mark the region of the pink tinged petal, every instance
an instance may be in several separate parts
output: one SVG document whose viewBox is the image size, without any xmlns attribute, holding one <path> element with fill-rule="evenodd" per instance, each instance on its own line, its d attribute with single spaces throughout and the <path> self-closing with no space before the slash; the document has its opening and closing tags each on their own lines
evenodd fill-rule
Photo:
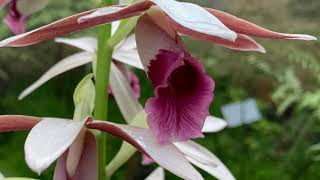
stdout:
<svg viewBox="0 0 320 180">
<path fill-rule="evenodd" d="M 216 44 L 220 46 L 235 50 L 244 51 L 254 51 L 264 53 L 266 52 L 265 48 L 250 37 L 246 35 L 242 34 L 238 34 L 238 37 L 234 42 L 215 37 L 206 35 L 207 34 L 199 33 L 195 33 L 188 29 L 182 29 L 178 26 L 175 26 L 176 30 L 180 33 L 184 35 L 187 35 L 195 39 L 211 42 Z"/>
<path fill-rule="evenodd" d="M 95 138 L 93 134 L 91 132 L 87 131 L 85 140 L 83 152 L 74 177 L 73 178 L 73 179 L 78 180 L 97 180 L 98 178 L 98 166 L 97 155 L 97 151 L 96 147 L 97 147 Z"/>
<path fill-rule="evenodd" d="M 66 44 L 72 46 L 73 46 L 80 49 L 88 52 L 95 53 L 97 49 L 97 39 L 93 37 L 82 37 L 80 38 L 55 38 L 55 42 L 60 43 Z"/>
<path fill-rule="evenodd" d="M 68 151 L 67 151 L 61 155 L 58 159 L 56 165 L 54 173 L 53 180 L 68 180 L 68 177 L 66 169 L 66 163 Z"/>
<path fill-rule="evenodd" d="M 169 34 L 173 34 L 177 32 L 171 32 L 174 31 L 172 30 L 167 30 L 173 27 L 175 31 L 179 32 L 182 35 L 186 35 L 191 37 L 195 39 L 211 42 L 224 47 L 235 50 L 246 51 L 255 51 L 259 52 L 264 53 L 266 52 L 264 48 L 253 39 L 250 37 L 246 35 L 241 34 L 237 33 L 237 38 L 235 41 L 231 41 L 227 40 L 214 36 L 199 32 L 194 31 L 190 29 L 184 27 L 174 21 L 166 16 L 166 15 L 158 11 L 154 10 L 154 11 L 148 13 L 153 20 L 154 24 L 155 23 L 164 30 L 166 30 Z M 174 38 L 174 35 L 170 35 L 173 36 Z"/>
<path fill-rule="evenodd" d="M 237 17 L 224 12 L 213 9 L 207 8 L 207 9 L 211 14 L 215 16 L 230 29 L 238 33 L 253 36 L 265 38 L 284 39 L 289 39 L 304 40 L 308 41 L 311 40 L 315 40 L 318 38 L 309 35 L 299 34 L 288 34 L 275 32 L 264 28 L 247 21 L 239 18 Z"/>
<path fill-rule="evenodd" d="M 135 118 L 137 114 L 143 110 L 134 93 L 127 78 L 126 78 L 117 66 L 113 63 L 111 64 L 110 81 L 110 85 L 113 89 L 113 94 L 120 110 L 125 119 L 127 123 L 129 123 Z"/>
<path fill-rule="evenodd" d="M 67 71 L 72 69 L 86 64 L 91 62 L 93 57 L 93 54 L 88 52 L 81 52 L 67 57 L 56 64 L 47 71 L 35 82 L 28 87 L 19 95 L 18 99 L 20 100 L 26 97 L 27 96 L 42 85 L 51 79 Z"/>
<path fill-rule="evenodd" d="M 106 21 L 102 19 L 110 19 L 110 17 L 117 16 L 124 16 L 121 18 L 117 18 L 116 20 L 112 20 L 114 21 L 130 17 L 138 15 L 150 8 L 152 5 L 153 4 L 149 1 L 141 1 L 136 3 L 135 3 L 128 6 L 112 6 L 101 8 L 89 14 L 82 16 L 78 19 L 79 22 L 94 21 L 102 21 L 100 22 Z"/>
<path fill-rule="evenodd" d="M 87 124 L 87 127 L 104 131 L 120 138 L 128 142 L 134 146 L 140 151 L 146 154 L 151 157 L 161 166 L 176 175 L 182 178 L 189 180 L 203 180 L 202 176 L 191 166 L 183 155 L 183 154 L 179 152 L 177 148 L 172 144 L 163 145 L 159 144 L 152 134 L 148 129 L 141 128 L 124 125 L 115 124 L 107 122 L 102 122 L 96 121 L 90 124 Z"/>
<path fill-rule="evenodd" d="M 218 132 L 222 130 L 227 126 L 227 122 L 226 121 L 216 117 L 212 116 L 207 116 L 207 118 L 206 119 L 203 127 L 202 130 L 203 133 L 207 133 Z"/>
<path fill-rule="evenodd" d="M 17 2 L 16 0 L 12 0 L 9 4 L 9 10 L 8 14 L 5 18 L 4 21 L 10 29 L 14 34 L 21 34 L 25 32 L 26 30 L 26 24 L 27 16 L 21 14 L 17 9 L 16 4 L 17 6 Z"/>
<path fill-rule="evenodd" d="M 65 152 L 74 141 L 80 132 L 87 120 L 79 121 L 73 121 L 65 119 L 51 118 L 44 118 L 31 130 L 26 140 L 25 145 L 25 158 L 28 165 L 33 171 L 39 174 L 49 167 L 55 160 Z"/>
<path fill-rule="evenodd" d="M 155 97 L 148 100 L 145 107 L 146 111 L 148 114 L 148 124 L 151 130 L 154 132 L 160 143 L 165 144 L 174 141 L 184 141 L 193 138 L 204 137 L 201 132 L 206 118 L 209 113 L 209 107 L 213 98 L 214 84 L 213 80 L 205 74 L 204 68 L 199 61 L 193 58 L 186 53 L 182 52 L 177 52 L 164 50 L 160 50 L 155 59 L 151 61 L 149 68 L 148 74 L 155 91 Z"/>
<path fill-rule="evenodd" d="M 32 129 L 39 121 L 41 119 L 37 117 L 18 115 L 0 115 L 0 132 L 20 131 L 24 130 L 28 130 Z"/>
<path fill-rule="evenodd" d="M 97 164 L 97 154 L 95 137 L 94 136 L 91 132 L 87 131 L 86 134 L 85 138 L 84 147 L 81 157 L 80 162 L 77 167 L 75 175 L 71 177 L 67 175 L 67 166 L 66 168 L 68 151 L 67 151 L 58 159 L 54 175 L 54 180 L 67 180 L 71 179 L 78 180 L 96 180 L 98 179 Z"/>
<path fill-rule="evenodd" d="M 95 9 L 77 14 L 57 21 L 29 32 L 22 34 L 17 36 L 11 37 L 0 42 L 0 47 L 5 46 L 15 47 L 26 46 L 38 43 L 42 41 L 50 39 L 84 29 L 111 22 L 126 18 L 140 14 L 143 11 L 149 8 L 151 5 L 149 1 L 143 1 L 134 4 L 128 7 L 116 12 L 100 17 L 94 18 L 89 21 L 87 21 L 80 23 L 78 21 L 79 18 L 90 14 L 100 9 Z"/>
<path fill-rule="evenodd" d="M 147 180 L 165 180 L 165 173 L 163 168 L 162 167 L 158 167 L 146 178 L 144 179 Z"/>
<path fill-rule="evenodd" d="M 188 142 L 183 142 L 175 143 L 175 144 L 181 152 L 183 152 L 190 162 L 196 166 L 204 170 L 218 179 L 233 180 L 235 179 L 232 174 L 224 164 L 213 154 L 202 146 L 192 141 L 186 141 Z"/>
<path fill-rule="evenodd" d="M 155 162 L 154 161 L 154 160 L 148 156 L 142 153 L 142 163 L 141 161 L 142 165 L 149 165 Z"/>
<path fill-rule="evenodd" d="M 38 11 L 44 8 L 49 2 L 49 0 L 17 0 L 17 9 L 21 14 L 25 16 L 29 16 Z"/>
<path fill-rule="evenodd" d="M 85 137 L 87 129 L 82 129 L 75 140 L 74 141 L 69 148 L 68 153 L 67 159 L 66 166 L 67 173 L 69 177 L 73 177 L 74 176 L 82 155 L 83 152 Z"/>
<path fill-rule="evenodd" d="M 210 35 L 231 41 L 236 40 L 237 34 L 224 25 L 220 20 L 203 8 L 195 4 L 175 1 L 176 0 L 165 0 L 167 1 L 159 0 L 150 0 L 159 6 L 168 16 L 183 27 L 190 29 L 196 32 L 204 33 L 205 34 Z"/>
<path fill-rule="evenodd" d="M 170 35 L 164 30 L 155 24 L 149 15 L 145 14 L 139 18 L 136 28 L 136 32 L 135 32 L 138 51 L 140 58 L 145 70 L 147 71 L 151 60 L 157 55 L 160 49 L 178 49 L 181 47 L 176 43 L 180 43 L 181 40 L 177 34 L 170 34 Z M 171 36 L 176 36 L 174 37 Z"/>
</svg>

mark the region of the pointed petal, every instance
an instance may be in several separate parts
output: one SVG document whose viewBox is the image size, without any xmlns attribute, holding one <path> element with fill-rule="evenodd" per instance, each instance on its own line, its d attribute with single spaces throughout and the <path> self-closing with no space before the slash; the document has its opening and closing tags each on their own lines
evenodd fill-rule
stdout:
<svg viewBox="0 0 320 180">
<path fill-rule="evenodd" d="M 93 37 L 82 37 L 78 38 L 55 38 L 55 42 L 59 43 L 63 43 L 83 50 L 89 52 L 93 53 L 96 52 L 97 46 L 97 39 Z"/>
<path fill-rule="evenodd" d="M 215 16 L 230 29 L 238 33 L 259 37 L 265 38 L 284 39 L 289 39 L 304 40 L 308 41 L 311 40 L 315 40 L 318 38 L 309 35 L 299 34 L 288 34 L 275 32 L 259 26 L 247 21 L 227 13 L 213 9 L 207 8 L 207 9 L 211 14 Z"/>
<path fill-rule="evenodd" d="M 235 179 L 232 174 L 222 162 L 213 154 L 202 146 L 192 141 L 186 141 L 188 142 L 183 142 L 175 143 L 179 150 L 184 153 L 190 162 L 196 166 L 204 170 L 218 179 L 233 180 Z"/>
<path fill-rule="evenodd" d="M 137 99 L 133 92 L 127 79 L 117 67 L 114 63 L 111 64 L 110 81 L 110 86 L 112 87 L 112 91 L 119 108 L 127 123 L 131 122 L 136 116 L 139 112 L 143 110 L 143 109 Z"/>
<path fill-rule="evenodd" d="M 227 126 L 227 122 L 226 121 L 216 117 L 212 116 L 208 116 L 205 121 L 202 131 L 203 133 L 207 133 L 218 132 L 222 130 Z"/>
<path fill-rule="evenodd" d="M 40 77 L 37 81 L 32 84 L 21 93 L 18 98 L 20 100 L 24 98 L 46 82 L 60 74 L 61 74 L 69 70 L 83 65 L 88 63 L 92 61 L 93 54 L 88 52 L 82 52 L 70 56 L 65 58 L 56 64 L 52 67 Z"/>
<path fill-rule="evenodd" d="M 29 16 L 38 11 L 44 8 L 49 2 L 49 0 L 18 0 L 17 3 L 17 9 L 21 14 L 25 16 Z"/>
<path fill-rule="evenodd" d="M 43 118 L 30 132 L 26 140 L 25 145 L 25 158 L 28 165 L 33 171 L 39 174 L 49 167 L 54 161 L 66 151 L 76 138 L 81 130 L 83 126 L 86 122 L 86 120 L 82 121 L 73 121 L 64 119 L 52 118 Z"/>
<path fill-rule="evenodd" d="M 254 51 L 258 52 L 265 53 L 266 51 L 263 46 L 256 42 L 255 40 L 248 36 L 243 34 L 238 34 L 237 33 L 238 37 L 234 42 L 215 37 L 206 35 L 207 34 L 199 33 L 194 33 L 187 29 L 177 29 L 178 32 L 184 34 L 182 35 L 187 35 L 195 39 L 197 39 L 214 43 L 220 46 L 235 50 L 244 51 Z"/>
<path fill-rule="evenodd" d="M 162 167 L 158 167 L 144 180 L 165 180 L 165 173 L 163 168 Z"/>
<path fill-rule="evenodd" d="M 126 18 L 137 15 L 150 7 L 151 5 L 149 1 L 143 1 L 134 4 L 126 8 L 122 8 L 122 10 L 100 17 L 94 18 L 85 22 L 79 23 L 78 20 L 79 18 L 90 14 L 96 11 L 102 9 L 95 9 L 77 14 L 57 21 L 29 32 L 22 34 L 17 36 L 11 37 L 0 42 L 0 47 L 7 46 L 13 47 L 17 47 L 26 46 L 38 43 L 42 41 L 50 39 L 68 34 L 74 32 L 84 29 L 111 22 Z M 120 7 L 118 6 L 113 6 L 108 8 Z"/>
<path fill-rule="evenodd" d="M 91 132 L 87 131 L 86 133 L 83 152 L 78 166 L 75 174 L 72 178 L 72 179 L 79 180 L 96 180 L 98 179 L 97 164 L 97 154 L 95 137 L 94 136 Z M 62 155 L 60 156 L 57 162 L 54 174 L 54 176 L 53 180 L 69 180 L 67 173 L 67 166 L 66 168 L 68 151 L 67 151 Z"/>
<path fill-rule="evenodd" d="M 175 1 L 176 0 L 165 0 L 167 1 L 159 0 L 150 0 L 159 6 L 166 14 L 178 24 L 182 27 L 187 28 L 191 30 L 196 32 L 200 32 L 205 34 L 210 35 L 231 41 L 236 40 L 237 34 L 224 25 L 220 20 L 203 8 L 195 4 Z"/>
<path fill-rule="evenodd" d="M 37 117 L 18 115 L 0 115 L 0 132 L 18 131 L 23 130 L 28 130 L 32 129 L 39 121 L 41 119 Z"/>
<path fill-rule="evenodd" d="M 203 179 L 199 173 L 188 163 L 183 155 L 175 148 L 173 144 L 164 145 L 160 145 L 148 129 L 140 128 L 124 125 L 115 124 L 106 122 L 101 122 L 97 121 L 87 125 L 87 127 L 104 131 L 120 138 L 128 142 L 134 146 L 142 152 L 145 153 L 154 159 L 159 165 L 178 176 L 185 179 L 190 180 L 201 180 Z"/>
<path fill-rule="evenodd" d="M 112 6 L 101 8 L 89 14 L 83 16 L 78 19 L 79 22 L 94 21 L 106 21 L 102 19 L 107 19 L 111 17 L 116 16 L 118 17 L 116 20 L 118 20 L 134 16 L 138 15 L 143 12 L 150 8 L 152 4 L 150 1 L 142 1 L 135 3 L 128 6 Z M 121 18 L 120 19 L 119 17 L 123 17 Z"/>
</svg>

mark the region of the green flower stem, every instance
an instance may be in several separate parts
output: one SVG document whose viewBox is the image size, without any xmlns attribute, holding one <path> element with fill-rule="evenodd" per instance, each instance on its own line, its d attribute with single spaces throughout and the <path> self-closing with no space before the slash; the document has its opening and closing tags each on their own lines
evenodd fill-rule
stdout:
<svg viewBox="0 0 320 180">
<path fill-rule="evenodd" d="M 96 71 L 95 84 L 96 95 L 95 102 L 95 108 L 94 115 L 95 119 L 100 120 L 107 120 L 108 100 L 108 93 L 107 93 L 109 81 L 109 77 L 110 67 L 112 60 L 112 55 L 113 49 L 108 43 L 111 36 L 111 25 L 110 24 L 99 27 L 98 32 L 98 43 Z M 105 134 L 101 133 L 97 138 L 98 148 L 98 168 L 99 180 L 105 180 L 106 176 L 105 172 L 106 160 L 106 145 L 107 143 Z M 112 5 L 112 0 L 103 0 L 101 4 L 105 6 Z"/>
</svg>

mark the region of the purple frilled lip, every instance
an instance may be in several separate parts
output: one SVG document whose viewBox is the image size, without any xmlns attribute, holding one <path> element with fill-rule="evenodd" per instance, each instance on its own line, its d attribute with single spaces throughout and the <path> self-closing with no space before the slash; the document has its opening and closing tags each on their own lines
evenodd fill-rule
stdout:
<svg viewBox="0 0 320 180">
<path fill-rule="evenodd" d="M 151 130 L 153 131 L 160 143 L 165 144 L 175 141 L 184 141 L 193 138 L 203 137 L 202 130 L 206 117 L 209 113 L 209 107 L 213 98 L 214 82 L 210 77 L 205 74 L 205 70 L 201 63 L 186 52 L 179 50 L 167 50 L 161 49 L 154 59 L 150 61 L 150 64 L 148 70 L 148 74 L 154 89 L 155 97 L 149 99 L 146 104 L 146 111 L 148 114 L 148 124 Z"/>
<path fill-rule="evenodd" d="M 9 7 L 8 14 L 5 18 L 4 21 L 12 32 L 15 34 L 21 34 L 25 32 L 26 30 L 26 26 L 27 16 L 22 15 L 17 9 L 17 0 L 11 0 L 8 5 Z"/>
</svg>

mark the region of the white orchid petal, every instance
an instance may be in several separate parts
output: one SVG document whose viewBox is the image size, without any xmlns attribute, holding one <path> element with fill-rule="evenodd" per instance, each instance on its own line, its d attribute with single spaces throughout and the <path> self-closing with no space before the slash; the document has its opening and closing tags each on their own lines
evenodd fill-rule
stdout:
<svg viewBox="0 0 320 180">
<path fill-rule="evenodd" d="M 112 88 L 113 94 L 120 110 L 122 114 L 127 122 L 128 123 L 132 121 L 136 116 L 139 112 L 143 110 L 142 106 L 140 104 L 134 94 L 127 79 L 117 67 L 117 66 L 112 63 L 111 65 L 110 80 L 110 85 Z"/>
<path fill-rule="evenodd" d="M 104 131 L 112 134 L 119 137 L 133 145 L 138 149 L 144 153 L 148 155 L 156 162 L 161 166 L 176 175 L 187 180 L 203 180 L 202 176 L 196 170 L 187 160 L 184 156 L 173 144 L 163 145 L 159 144 L 156 139 L 150 131 L 149 129 L 141 128 L 125 125 L 116 124 L 112 123 L 96 121 L 87 125 L 87 127 Z"/>
<path fill-rule="evenodd" d="M 187 158 L 191 163 L 200 168 L 204 170 L 215 177 L 219 179 L 228 180 L 233 180 L 235 179 L 232 174 L 222 162 L 213 154 L 202 146 L 192 141 L 189 141 L 185 142 L 181 142 L 175 143 L 175 144 L 182 153 L 184 153 Z"/>
<path fill-rule="evenodd" d="M 32 84 L 21 93 L 18 98 L 20 100 L 24 98 L 35 90 L 46 82 L 60 74 L 72 69 L 83 65 L 88 63 L 92 61 L 93 54 L 88 52 L 82 52 L 70 56 L 62 60 L 56 64 L 41 76 L 37 81 Z"/>
<path fill-rule="evenodd" d="M 39 174 L 49 167 L 55 160 L 65 152 L 74 141 L 80 132 L 82 128 L 86 122 L 86 120 L 80 121 L 73 121 L 65 119 L 51 118 L 43 118 L 30 132 L 26 140 L 24 150 L 25 148 L 25 158 L 28 165 L 33 171 Z"/>
<path fill-rule="evenodd" d="M 165 173 L 163 168 L 162 167 L 158 167 L 146 178 L 144 179 L 147 180 L 165 180 Z"/>
<path fill-rule="evenodd" d="M 136 68 L 141 69 L 143 70 L 143 66 L 140 60 L 139 54 L 138 54 L 137 50 L 119 50 L 121 49 L 114 51 L 113 57 L 115 60 L 131 66 Z"/>
<path fill-rule="evenodd" d="M 227 122 L 225 120 L 212 116 L 208 116 L 205 121 L 204 127 L 203 127 L 202 131 L 203 133 L 207 133 L 218 132 L 222 130 L 227 126 Z"/>
<path fill-rule="evenodd" d="M 214 36 L 233 41 L 235 41 L 237 37 L 237 34 L 224 25 L 220 20 L 203 8 L 197 5 L 192 3 L 180 2 L 173 0 L 165 0 L 167 1 L 159 0 L 150 0 L 159 6 L 169 17 L 179 24 L 186 28 L 203 33 Z"/>
<path fill-rule="evenodd" d="M 97 46 L 97 39 L 93 37 L 82 37 L 80 38 L 55 38 L 55 42 L 59 43 L 63 43 L 68 45 L 76 47 L 85 51 L 93 53 L 96 52 Z"/>
</svg>

